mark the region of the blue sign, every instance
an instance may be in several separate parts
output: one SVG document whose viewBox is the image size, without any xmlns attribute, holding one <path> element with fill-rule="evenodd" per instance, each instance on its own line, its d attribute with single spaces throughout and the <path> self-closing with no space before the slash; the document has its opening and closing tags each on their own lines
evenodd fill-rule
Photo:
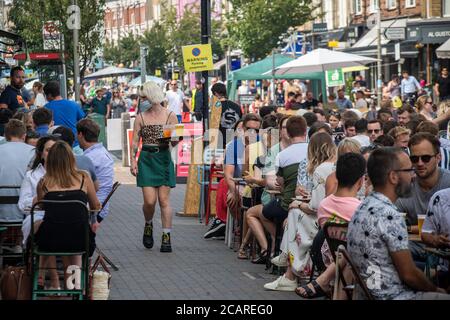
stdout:
<svg viewBox="0 0 450 320">
<path fill-rule="evenodd" d="M 193 56 L 197 57 L 201 54 L 201 50 L 198 48 L 194 48 L 192 51 Z"/>
</svg>

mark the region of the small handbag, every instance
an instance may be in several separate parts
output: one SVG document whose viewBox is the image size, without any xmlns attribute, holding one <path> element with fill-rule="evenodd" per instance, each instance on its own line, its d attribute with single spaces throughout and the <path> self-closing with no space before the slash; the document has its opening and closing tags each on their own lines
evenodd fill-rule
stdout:
<svg viewBox="0 0 450 320">
<path fill-rule="evenodd" d="M 32 282 L 31 277 L 27 269 L 23 267 L 8 266 L 4 271 L 0 283 L 0 288 L 2 300 L 31 300 L 31 292 Z"/>
</svg>

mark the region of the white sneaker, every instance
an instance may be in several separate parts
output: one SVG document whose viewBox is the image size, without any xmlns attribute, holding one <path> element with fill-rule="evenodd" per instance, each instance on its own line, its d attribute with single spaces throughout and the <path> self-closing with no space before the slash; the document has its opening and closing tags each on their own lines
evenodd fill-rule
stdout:
<svg viewBox="0 0 450 320">
<path fill-rule="evenodd" d="M 271 263 L 279 267 L 287 267 L 288 265 L 288 256 L 286 253 L 282 252 L 281 254 L 271 259 Z"/>
<path fill-rule="evenodd" d="M 279 291 L 287 291 L 294 292 L 297 287 L 297 281 L 295 280 L 290 280 L 283 275 L 274 281 L 270 283 L 264 284 L 264 288 L 268 290 Z"/>
</svg>

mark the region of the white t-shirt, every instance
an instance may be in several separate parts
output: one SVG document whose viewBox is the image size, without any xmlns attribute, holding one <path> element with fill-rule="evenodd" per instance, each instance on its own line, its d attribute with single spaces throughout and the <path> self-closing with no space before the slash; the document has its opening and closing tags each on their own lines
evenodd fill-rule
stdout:
<svg viewBox="0 0 450 320">
<path fill-rule="evenodd" d="M 361 146 L 362 147 L 366 147 L 370 145 L 370 138 L 368 136 L 364 135 L 357 135 L 355 136 L 350 138 L 357 141 Z"/>
<path fill-rule="evenodd" d="M 166 92 L 166 96 L 168 103 L 168 110 L 176 114 L 177 115 L 182 115 L 183 105 L 184 95 L 180 89 L 176 92 L 172 91 L 174 90 L 170 90 Z"/>
<path fill-rule="evenodd" d="M 34 103 L 36 107 L 42 107 L 46 105 L 47 104 L 47 100 L 46 99 L 42 93 L 38 93 L 36 96 L 35 103 Z"/>
</svg>

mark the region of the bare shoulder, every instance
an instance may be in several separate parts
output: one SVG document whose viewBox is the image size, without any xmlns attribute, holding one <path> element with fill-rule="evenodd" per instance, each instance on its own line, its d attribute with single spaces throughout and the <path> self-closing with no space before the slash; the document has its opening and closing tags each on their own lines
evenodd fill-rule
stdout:
<svg viewBox="0 0 450 320">
<path fill-rule="evenodd" d="M 169 123 L 172 124 L 178 124 L 178 120 L 177 115 L 173 112 L 171 112 L 167 110 L 168 115 L 169 119 Z"/>
</svg>

